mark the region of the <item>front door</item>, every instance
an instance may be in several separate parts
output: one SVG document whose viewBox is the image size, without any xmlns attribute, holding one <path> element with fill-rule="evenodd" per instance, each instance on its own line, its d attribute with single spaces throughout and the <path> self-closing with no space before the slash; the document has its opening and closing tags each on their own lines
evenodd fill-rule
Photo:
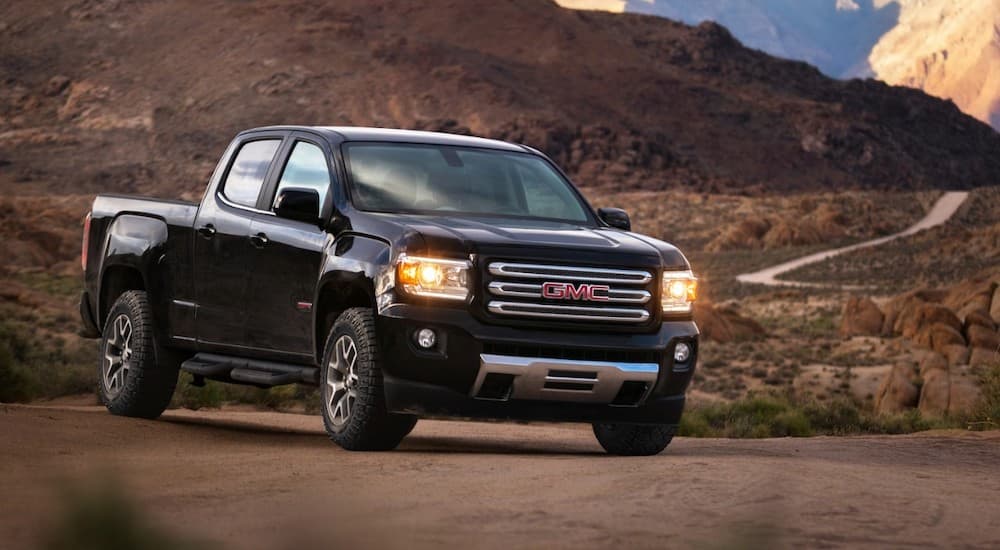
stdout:
<svg viewBox="0 0 1000 550">
<path fill-rule="evenodd" d="M 216 188 L 211 189 L 203 201 L 194 225 L 193 249 L 194 285 L 197 303 L 196 316 L 197 337 L 200 349 L 232 351 L 237 352 L 249 345 L 246 331 L 247 311 L 247 293 L 249 286 L 249 260 L 255 249 L 251 240 L 252 221 L 259 215 L 256 205 L 273 161 L 282 143 L 282 136 L 266 136 L 249 139 L 240 144 Z"/>
<path fill-rule="evenodd" d="M 290 146 L 286 148 L 274 192 L 266 192 L 268 213 L 259 215 L 252 222 L 251 232 L 257 239 L 256 248 L 251 256 L 250 300 L 254 303 L 248 314 L 247 332 L 250 345 L 308 361 L 313 354 L 313 302 L 328 234 L 320 226 L 321 211 L 330 209 L 331 170 L 330 156 L 320 144 L 307 136 L 293 136 Z M 319 193 L 321 209 L 316 214 L 316 222 L 310 223 L 280 218 L 274 214 L 274 204 L 277 196 L 286 188 L 314 189 Z"/>
</svg>

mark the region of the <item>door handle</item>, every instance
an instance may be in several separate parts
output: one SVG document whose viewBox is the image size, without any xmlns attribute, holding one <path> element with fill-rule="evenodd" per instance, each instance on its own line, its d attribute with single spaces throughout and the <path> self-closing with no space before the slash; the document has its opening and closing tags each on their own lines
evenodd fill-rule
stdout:
<svg viewBox="0 0 1000 550">
<path fill-rule="evenodd" d="M 265 233 L 261 232 L 254 235 L 249 236 L 249 239 L 252 245 L 257 248 L 263 248 L 269 241 Z"/>
<path fill-rule="evenodd" d="M 206 239 L 210 239 L 216 234 L 216 230 L 213 224 L 207 224 L 201 227 L 197 230 L 200 235 Z"/>
</svg>

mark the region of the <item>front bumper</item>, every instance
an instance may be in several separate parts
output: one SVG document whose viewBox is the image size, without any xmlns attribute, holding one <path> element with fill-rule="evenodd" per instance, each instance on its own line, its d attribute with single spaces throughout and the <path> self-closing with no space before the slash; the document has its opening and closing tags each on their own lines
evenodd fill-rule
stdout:
<svg viewBox="0 0 1000 550">
<path fill-rule="evenodd" d="M 589 331 L 573 332 L 484 324 L 463 309 L 396 304 L 382 311 L 377 322 L 387 403 L 391 411 L 428 416 L 461 416 L 532 420 L 677 424 L 697 359 L 698 329 L 692 321 L 666 321 L 656 333 L 608 333 Z M 417 348 L 412 335 L 421 328 L 431 328 L 438 333 L 438 344 L 430 351 Z M 673 364 L 673 348 L 678 342 L 686 342 L 692 349 L 691 357 L 683 364 Z"/>
</svg>

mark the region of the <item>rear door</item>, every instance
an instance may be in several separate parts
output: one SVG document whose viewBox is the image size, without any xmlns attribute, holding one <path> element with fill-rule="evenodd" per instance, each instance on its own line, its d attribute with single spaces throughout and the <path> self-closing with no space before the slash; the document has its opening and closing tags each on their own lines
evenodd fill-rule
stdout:
<svg viewBox="0 0 1000 550">
<path fill-rule="evenodd" d="M 216 186 L 210 189 L 203 201 L 194 225 L 193 259 L 195 279 L 194 284 L 197 303 L 196 318 L 197 336 L 200 349 L 238 352 L 250 347 L 246 330 L 248 305 L 247 295 L 250 280 L 249 261 L 255 249 L 252 240 L 251 224 L 260 213 L 257 207 L 259 199 L 273 170 L 273 166 L 287 133 L 278 132 L 248 135 L 236 145 L 228 166 Z"/>
<path fill-rule="evenodd" d="M 250 260 L 251 281 L 250 300 L 254 305 L 248 313 L 248 338 L 252 347 L 271 350 L 290 359 L 311 360 L 313 349 L 312 305 L 328 235 L 320 225 L 320 218 L 327 219 L 332 208 L 332 159 L 327 144 L 307 133 L 295 133 L 290 138 L 281 156 L 273 185 L 265 193 L 260 207 L 269 211 L 254 218 L 251 231 L 259 240 Z M 281 190 L 288 187 L 314 189 L 319 193 L 321 209 L 316 214 L 317 222 L 309 223 L 277 217 L 274 213 L 274 203 Z"/>
</svg>

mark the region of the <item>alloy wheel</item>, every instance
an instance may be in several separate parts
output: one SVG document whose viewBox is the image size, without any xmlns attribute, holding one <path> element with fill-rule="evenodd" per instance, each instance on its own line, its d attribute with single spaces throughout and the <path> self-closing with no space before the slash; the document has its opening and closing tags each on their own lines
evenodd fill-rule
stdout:
<svg viewBox="0 0 1000 550">
<path fill-rule="evenodd" d="M 118 395 L 122 390 L 131 367 L 133 353 L 132 346 L 132 336 L 133 330 L 131 321 L 127 315 L 121 313 L 114 321 L 112 325 L 112 333 L 106 343 L 102 373 L 104 386 L 108 396 L 112 398 Z"/>
<path fill-rule="evenodd" d="M 328 417 L 335 426 L 340 427 L 348 423 L 357 400 L 357 389 L 358 383 L 357 362 L 358 356 L 357 347 L 353 338 L 347 335 L 342 335 L 337 339 L 332 356 L 328 365 L 326 381 L 328 388 L 326 403 Z"/>
</svg>

